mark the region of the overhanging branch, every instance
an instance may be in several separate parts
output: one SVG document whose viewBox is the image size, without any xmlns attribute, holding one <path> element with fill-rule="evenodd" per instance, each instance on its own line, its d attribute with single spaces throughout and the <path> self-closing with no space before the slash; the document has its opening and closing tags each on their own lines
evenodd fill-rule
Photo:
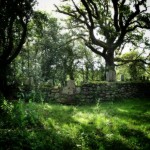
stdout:
<svg viewBox="0 0 150 150">
<path fill-rule="evenodd" d="M 150 62 L 146 62 L 146 60 L 140 59 L 127 59 L 115 58 L 115 62 L 119 62 L 122 64 L 115 64 L 115 66 L 119 66 L 123 65 L 133 62 L 139 63 L 137 62 L 141 63 L 140 62 L 147 65 L 150 65 Z"/>
</svg>

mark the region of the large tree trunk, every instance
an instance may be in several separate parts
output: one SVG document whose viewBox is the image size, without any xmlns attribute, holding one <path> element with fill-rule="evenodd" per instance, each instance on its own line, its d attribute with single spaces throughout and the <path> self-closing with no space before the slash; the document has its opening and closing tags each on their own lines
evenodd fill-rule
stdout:
<svg viewBox="0 0 150 150">
<path fill-rule="evenodd" d="M 116 74 L 114 60 L 114 53 L 112 52 L 113 53 L 108 53 L 106 59 L 105 57 L 106 65 L 106 81 L 111 82 L 117 81 L 116 80 Z"/>
<path fill-rule="evenodd" d="M 7 72 L 7 67 L 4 65 L 0 64 L 0 92 L 5 98 L 7 94 L 7 75 L 6 70 Z"/>
<path fill-rule="evenodd" d="M 16 96 L 14 92 L 17 92 L 14 90 L 17 90 L 15 86 L 10 86 L 8 83 L 8 71 L 9 67 L 7 63 L 4 61 L 0 61 L 0 95 L 6 98 L 7 99 L 11 99 L 15 96 Z"/>
</svg>

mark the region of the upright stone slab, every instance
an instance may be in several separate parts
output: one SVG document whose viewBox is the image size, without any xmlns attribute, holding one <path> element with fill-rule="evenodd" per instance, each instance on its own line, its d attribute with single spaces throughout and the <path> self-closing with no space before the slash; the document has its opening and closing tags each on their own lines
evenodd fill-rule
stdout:
<svg viewBox="0 0 150 150">
<path fill-rule="evenodd" d="M 124 81 L 124 75 L 121 75 L 121 81 Z"/>
<path fill-rule="evenodd" d="M 114 70 L 110 70 L 106 72 L 106 81 L 110 82 L 115 81 L 116 81 L 116 72 Z"/>
</svg>

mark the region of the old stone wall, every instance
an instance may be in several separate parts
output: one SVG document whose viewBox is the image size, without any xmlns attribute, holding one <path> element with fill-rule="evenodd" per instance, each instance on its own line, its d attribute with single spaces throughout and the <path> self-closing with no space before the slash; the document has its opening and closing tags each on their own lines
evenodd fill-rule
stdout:
<svg viewBox="0 0 150 150">
<path fill-rule="evenodd" d="M 75 87 L 71 88 L 73 86 L 68 85 L 65 87 L 61 89 L 53 89 L 53 88 L 48 90 L 48 99 L 53 100 L 55 100 L 59 102 L 66 103 L 70 104 L 75 102 L 76 103 L 81 102 L 90 103 L 95 102 L 99 100 L 101 101 L 114 100 L 119 100 L 129 98 L 150 98 L 150 82 L 137 83 L 125 82 L 103 82 L 105 83 L 93 84 L 94 83 L 87 84 L 83 84 L 83 85 L 79 87 Z"/>
<path fill-rule="evenodd" d="M 92 84 L 84 84 L 81 88 L 81 94 L 84 100 L 90 102 L 98 100 L 113 100 L 117 99 L 132 98 L 150 98 L 150 83 L 126 83 L 121 82 L 111 83 L 112 82 L 108 83 Z"/>
</svg>

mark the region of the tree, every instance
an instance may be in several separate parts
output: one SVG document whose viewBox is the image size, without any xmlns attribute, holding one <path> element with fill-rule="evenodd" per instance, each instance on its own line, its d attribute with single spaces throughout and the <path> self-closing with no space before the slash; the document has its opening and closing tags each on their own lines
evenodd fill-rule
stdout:
<svg viewBox="0 0 150 150">
<path fill-rule="evenodd" d="M 1 19 L 0 26 L 0 92 L 3 93 L 4 96 L 6 96 L 9 91 L 7 91 L 7 70 L 11 63 L 16 57 L 20 52 L 22 48 L 26 38 L 27 34 L 27 26 L 33 11 L 33 6 L 35 3 L 35 1 L 33 0 L 1 0 L 0 3 L 0 21 Z"/>
<path fill-rule="evenodd" d="M 35 83 L 42 83 L 44 84 L 48 82 L 49 85 L 53 86 L 59 83 L 60 84 L 64 85 L 67 78 L 73 79 L 75 75 L 75 69 L 77 65 L 77 60 L 81 56 L 79 50 L 75 50 L 75 49 L 79 49 L 77 45 L 72 42 L 68 33 L 62 33 L 62 28 L 59 24 L 57 20 L 57 19 L 50 15 L 43 12 L 34 12 L 33 16 L 28 26 L 28 39 L 24 47 L 24 51 L 21 51 L 21 52 L 18 58 L 22 57 L 16 61 L 21 61 L 21 62 L 17 64 L 23 64 L 23 67 L 19 65 L 18 66 L 18 70 L 22 70 L 20 76 L 25 76 L 27 80 L 28 79 L 32 78 L 33 79 L 36 86 L 39 86 Z M 25 68 L 23 69 L 20 68 Z"/>
<path fill-rule="evenodd" d="M 22 50 L 15 60 L 11 65 L 13 69 L 15 68 L 14 74 L 10 81 L 11 83 L 16 77 L 16 82 L 21 83 L 20 89 L 27 89 L 28 93 L 31 89 L 35 90 L 39 90 L 41 86 L 42 87 L 46 86 L 65 85 L 67 79 L 75 79 L 78 84 L 85 80 L 85 75 L 88 74 L 88 80 L 97 80 L 101 79 L 101 72 L 100 74 L 101 65 L 102 64 L 92 59 L 97 58 L 90 50 L 87 51 L 88 48 L 83 44 L 82 40 L 74 41 L 72 39 L 72 34 L 67 32 L 64 33 L 64 30 L 62 30 L 62 27 L 57 20 L 57 19 L 50 15 L 43 12 L 34 12 L 30 22 L 28 25 L 28 38 Z M 85 71 L 85 66 L 87 66 L 89 70 Z M 96 59 L 99 61 L 101 59 Z"/>
<path fill-rule="evenodd" d="M 81 0 L 78 2 L 74 0 L 63 0 L 64 4 L 59 7 L 56 6 L 58 12 L 69 16 L 70 18 L 68 20 L 71 29 L 79 29 L 75 31 L 75 32 L 78 37 L 84 40 L 86 46 L 90 48 L 93 52 L 101 56 L 105 59 L 106 65 L 106 81 L 116 81 L 115 64 L 115 53 L 120 53 L 124 47 L 125 43 L 132 43 L 132 41 L 135 43 L 140 42 L 144 42 L 142 34 L 140 29 L 150 29 L 150 16 L 147 12 L 147 3 L 146 5 L 147 0 L 130 0 L 132 1 L 124 0 Z"/>
<path fill-rule="evenodd" d="M 138 80 L 143 76 L 145 75 L 146 71 L 146 67 L 144 63 L 143 64 L 142 59 L 144 62 L 144 58 L 145 59 L 143 55 L 142 54 L 144 53 L 140 53 L 134 50 L 131 51 L 126 53 L 121 56 L 121 60 L 125 62 L 121 63 L 118 63 L 118 65 L 120 65 L 117 70 L 118 71 L 125 76 L 125 79 L 129 79 L 134 80 L 132 81 Z"/>
<path fill-rule="evenodd" d="M 53 84 L 54 86 L 56 82 L 54 81 L 58 81 L 62 85 L 64 85 L 67 79 L 68 76 L 70 78 L 68 79 L 74 80 L 75 76 L 75 70 L 77 69 L 78 61 L 82 56 L 82 52 L 81 54 L 79 47 L 78 49 L 78 44 L 76 44 L 70 39 L 70 35 L 67 34 L 69 33 L 62 34 L 61 31 L 60 26 L 58 30 L 55 30 L 55 38 L 53 38 L 53 35 L 49 36 L 50 34 L 50 28 L 54 31 L 53 25 L 56 27 L 56 25 L 52 24 L 52 22 L 46 30 L 45 33 L 46 33 L 43 40 L 41 40 L 42 46 L 44 51 L 42 58 L 42 74 L 45 81 L 50 79 L 53 80 Z"/>
</svg>

